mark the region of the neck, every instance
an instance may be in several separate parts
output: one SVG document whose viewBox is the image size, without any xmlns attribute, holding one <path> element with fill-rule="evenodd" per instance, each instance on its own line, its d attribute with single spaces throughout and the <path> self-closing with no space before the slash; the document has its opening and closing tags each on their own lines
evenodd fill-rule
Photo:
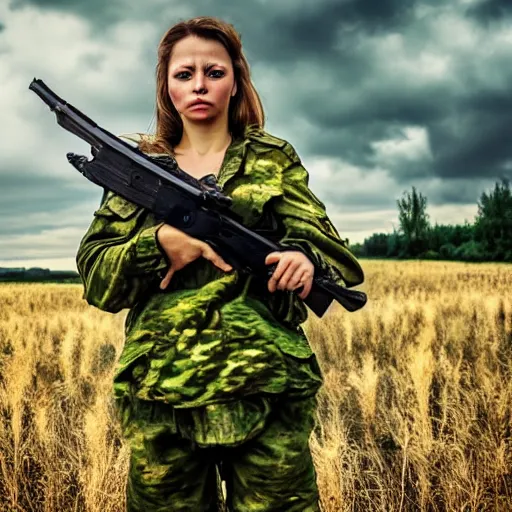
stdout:
<svg viewBox="0 0 512 512">
<path fill-rule="evenodd" d="M 175 148 L 177 153 L 184 151 L 195 153 L 199 156 L 203 156 L 209 154 L 224 151 L 231 141 L 231 136 L 228 130 L 228 126 L 227 119 L 210 124 L 200 123 L 191 123 L 184 120 L 182 137 L 179 143 Z"/>
</svg>

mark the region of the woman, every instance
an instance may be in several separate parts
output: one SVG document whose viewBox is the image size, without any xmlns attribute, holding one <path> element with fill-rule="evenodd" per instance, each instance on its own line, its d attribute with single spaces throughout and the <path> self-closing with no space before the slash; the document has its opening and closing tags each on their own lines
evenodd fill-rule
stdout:
<svg viewBox="0 0 512 512">
<path fill-rule="evenodd" d="M 131 134 L 124 138 L 151 156 L 172 154 L 182 169 L 198 179 L 213 174 L 221 191 L 233 199 L 233 210 L 243 217 L 245 226 L 266 231 L 286 249 L 267 255 L 266 264 L 278 264 L 268 283 L 231 268 L 209 245 L 155 219 L 151 213 L 109 191 L 80 245 L 76 259 L 88 303 L 111 313 L 128 307 L 125 344 L 114 378 L 114 393 L 124 436 L 132 448 L 126 503 L 130 511 L 191 511 L 216 510 L 218 469 L 226 482 L 228 509 L 235 511 L 318 511 L 318 491 L 308 440 L 314 424 L 315 396 L 322 382 L 321 371 L 300 325 L 308 316 L 302 300 L 310 293 L 315 266 L 340 283 L 350 287 L 363 282 L 363 272 L 327 217 L 324 206 L 308 189 L 308 175 L 291 145 L 264 132 L 262 104 L 252 83 L 238 34 L 232 26 L 214 18 L 202 17 L 179 23 L 167 31 L 159 44 L 157 72 L 157 123 L 155 135 Z"/>
</svg>

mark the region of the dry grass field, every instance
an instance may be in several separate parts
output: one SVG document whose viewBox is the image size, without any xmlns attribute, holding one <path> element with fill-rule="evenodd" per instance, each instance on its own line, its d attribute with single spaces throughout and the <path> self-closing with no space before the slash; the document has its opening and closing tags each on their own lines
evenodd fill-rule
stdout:
<svg viewBox="0 0 512 512">
<path fill-rule="evenodd" d="M 370 296 L 366 308 L 350 314 L 336 304 L 321 321 L 312 315 L 304 327 L 318 356 L 326 381 L 319 395 L 318 424 L 311 441 L 324 512 L 366 511 L 512 511 L 511 405 L 512 401 L 512 265 L 447 262 L 361 261 L 367 278 L 361 289 Z M 126 310 L 114 316 L 91 307 L 82 298 L 80 285 L 1 284 L 0 289 L 0 511 L 19 512 L 120 512 L 124 510 L 124 487 L 129 455 L 113 415 L 110 392 L 113 369 L 123 343 L 123 326 Z"/>
</svg>

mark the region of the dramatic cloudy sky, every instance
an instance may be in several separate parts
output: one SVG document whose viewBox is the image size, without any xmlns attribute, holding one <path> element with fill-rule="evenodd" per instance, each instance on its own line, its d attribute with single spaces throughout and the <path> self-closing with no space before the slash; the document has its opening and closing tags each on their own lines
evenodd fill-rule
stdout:
<svg viewBox="0 0 512 512">
<path fill-rule="evenodd" d="M 66 162 L 65 152 L 88 153 L 88 145 L 56 125 L 55 116 L 28 87 L 33 77 L 41 78 L 61 96 L 113 133 L 147 131 L 153 128 L 154 71 L 158 41 L 169 25 L 196 15 L 217 15 L 234 24 L 241 35 L 254 79 L 266 109 L 268 131 L 292 142 L 311 174 L 310 188 L 326 203 L 328 214 L 344 237 L 355 243 L 375 232 L 390 232 L 398 226 L 396 200 L 414 185 L 427 196 L 431 221 L 441 223 L 473 222 L 479 196 L 502 177 L 512 176 L 512 4 L 511 0 L 180 0 L 0 0 L 0 266 L 40 266 L 56 269 L 75 269 L 75 252 L 101 198 L 101 189 L 86 180 Z"/>
</svg>

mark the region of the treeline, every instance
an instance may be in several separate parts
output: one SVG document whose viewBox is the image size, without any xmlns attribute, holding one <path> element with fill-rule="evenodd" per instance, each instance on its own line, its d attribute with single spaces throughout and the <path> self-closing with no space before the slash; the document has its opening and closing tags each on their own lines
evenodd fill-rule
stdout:
<svg viewBox="0 0 512 512">
<path fill-rule="evenodd" d="M 59 270 L 55 271 L 44 268 L 34 267 L 27 269 L 24 267 L 17 267 L 13 268 L 5 267 L 0 267 L 0 282 L 53 282 L 76 283 L 81 282 L 79 275 L 76 271 Z"/>
<path fill-rule="evenodd" d="M 78 283 L 78 284 L 82 282 L 79 276 L 71 275 L 67 273 L 57 273 L 50 276 L 0 276 L 0 283 L 20 283 L 24 282 L 35 283 Z"/>
<path fill-rule="evenodd" d="M 397 201 L 399 222 L 399 228 L 390 233 L 375 233 L 361 243 L 350 245 L 351 251 L 358 257 L 439 259 L 477 262 L 482 261 L 493 261 L 512 262 L 512 197 L 509 180 L 501 179 L 490 193 L 483 192 L 478 203 L 478 211 L 473 224 L 467 222 L 462 225 L 447 225 L 439 224 L 431 225 L 427 211 L 427 198 L 413 187 L 411 192 L 407 192 Z"/>
</svg>

